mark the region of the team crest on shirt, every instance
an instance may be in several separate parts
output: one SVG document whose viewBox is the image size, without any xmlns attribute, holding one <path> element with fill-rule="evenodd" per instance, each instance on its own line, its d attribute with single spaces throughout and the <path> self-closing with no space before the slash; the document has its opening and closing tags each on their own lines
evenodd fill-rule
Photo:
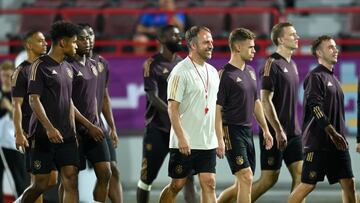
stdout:
<svg viewBox="0 0 360 203">
<path fill-rule="evenodd" d="M 178 165 L 175 167 L 175 171 L 177 174 L 181 174 L 183 172 L 183 168 L 182 165 Z"/>
<path fill-rule="evenodd" d="M 69 77 L 72 78 L 73 78 L 73 71 L 68 68 L 66 68 L 66 71 Z"/>
<path fill-rule="evenodd" d="M 273 166 L 275 164 L 275 160 L 274 157 L 268 157 L 267 163 L 269 166 Z"/>
<path fill-rule="evenodd" d="M 243 165 L 244 161 L 243 156 L 238 156 L 237 155 L 236 160 L 237 165 Z"/>
<path fill-rule="evenodd" d="M 34 168 L 38 170 L 41 168 L 41 161 L 37 160 L 35 160 L 34 163 Z"/>
<path fill-rule="evenodd" d="M 94 75 L 97 76 L 98 74 L 97 68 L 93 65 L 91 65 L 91 69 Z"/>
<path fill-rule="evenodd" d="M 236 82 L 241 82 L 243 80 L 239 77 L 237 77 L 236 80 Z"/>
<path fill-rule="evenodd" d="M 104 66 L 102 62 L 98 62 L 97 66 L 98 64 L 98 72 L 100 73 L 104 70 Z"/>
<path fill-rule="evenodd" d="M 80 70 L 77 75 L 77 76 L 82 77 L 83 75 Z"/>
<path fill-rule="evenodd" d="M 255 71 L 249 71 L 249 73 L 252 79 L 255 80 L 256 80 L 256 76 L 254 72 Z"/>
<path fill-rule="evenodd" d="M 310 177 L 308 178 L 312 180 L 316 179 L 317 175 L 318 174 L 314 171 L 310 171 L 308 177 Z"/>
<path fill-rule="evenodd" d="M 145 147 L 147 151 L 151 151 L 153 146 L 151 145 L 153 144 L 146 144 Z"/>
</svg>

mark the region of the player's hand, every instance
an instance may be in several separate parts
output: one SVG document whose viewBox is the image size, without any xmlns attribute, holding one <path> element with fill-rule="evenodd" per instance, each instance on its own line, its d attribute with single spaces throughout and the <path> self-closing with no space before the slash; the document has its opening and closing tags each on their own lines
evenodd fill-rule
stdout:
<svg viewBox="0 0 360 203">
<path fill-rule="evenodd" d="M 360 153 L 360 143 L 357 143 L 356 146 L 356 152 Z"/>
<path fill-rule="evenodd" d="M 287 138 L 285 132 L 282 130 L 278 132 L 276 132 L 276 135 L 277 147 L 280 151 L 284 151 L 287 146 Z"/>
<path fill-rule="evenodd" d="M 63 136 L 61 134 L 56 128 L 52 127 L 52 128 L 46 131 L 48 138 L 51 143 L 63 143 Z"/>
<path fill-rule="evenodd" d="M 116 148 L 118 144 L 119 141 L 118 136 L 116 130 L 117 129 L 110 129 L 110 136 L 114 147 Z"/>
<path fill-rule="evenodd" d="M 225 155 L 225 144 L 223 139 L 219 139 L 221 140 L 218 139 L 218 147 L 216 150 L 216 152 L 217 156 L 221 159 L 223 159 Z"/>
<path fill-rule="evenodd" d="M 348 149 L 348 145 L 347 142 L 343 136 L 336 131 L 332 125 L 328 125 L 325 129 L 326 134 L 328 135 L 334 144 L 337 149 L 342 151 L 346 151 L 344 150 Z"/>
<path fill-rule="evenodd" d="M 98 142 L 101 142 L 105 137 L 103 131 L 98 127 L 92 124 L 88 129 L 88 133 L 92 139 L 93 139 Z"/>
<path fill-rule="evenodd" d="M 28 141 L 26 137 L 22 131 L 21 132 L 17 132 L 15 135 L 16 137 L 16 141 L 15 139 L 16 143 L 14 144 L 16 144 L 16 148 L 22 153 L 24 153 L 26 148 L 29 147 Z"/>
<path fill-rule="evenodd" d="M 264 135 L 263 145 L 264 145 L 266 150 L 270 150 L 273 146 L 273 138 L 269 131 L 264 131 L 263 137 Z"/>
<path fill-rule="evenodd" d="M 187 156 L 191 154 L 191 150 L 190 145 L 186 137 L 181 138 L 183 139 L 180 138 L 178 141 L 179 151 L 180 153 L 185 155 Z"/>
</svg>

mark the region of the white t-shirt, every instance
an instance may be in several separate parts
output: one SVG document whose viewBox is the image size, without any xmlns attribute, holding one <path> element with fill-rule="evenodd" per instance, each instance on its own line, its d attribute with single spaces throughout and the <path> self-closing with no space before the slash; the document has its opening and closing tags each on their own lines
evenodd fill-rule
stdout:
<svg viewBox="0 0 360 203">
<path fill-rule="evenodd" d="M 219 77 L 216 69 L 210 64 L 206 63 L 202 66 L 192 63 L 191 59 L 187 57 L 176 65 L 172 71 L 168 79 L 168 86 L 167 90 L 168 100 L 173 100 L 180 103 L 179 110 L 181 124 L 185 132 L 185 135 L 189 141 L 191 149 L 198 149 L 205 150 L 217 148 L 218 144 L 215 129 L 215 116 L 216 102 L 219 83 Z M 169 148 L 178 148 L 178 140 L 173 128 L 171 126 Z M 206 97 L 206 93 L 205 88 L 207 85 L 208 81 L 208 87 L 207 100 Z M 208 112 L 204 113 L 207 106 Z"/>
<path fill-rule="evenodd" d="M 4 148 L 16 150 L 15 139 L 15 128 L 13 122 L 13 121 L 10 116 L 10 113 L 7 113 L 7 114 L 0 118 L 0 146 Z"/>
</svg>

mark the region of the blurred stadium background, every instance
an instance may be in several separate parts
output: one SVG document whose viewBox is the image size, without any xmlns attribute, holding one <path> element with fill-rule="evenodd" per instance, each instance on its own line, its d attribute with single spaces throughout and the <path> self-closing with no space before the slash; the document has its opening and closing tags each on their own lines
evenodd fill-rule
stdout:
<svg viewBox="0 0 360 203">
<path fill-rule="evenodd" d="M 0 61 L 7 59 L 14 59 L 22 50 L 20 38 L 28 30 L 39 30 L 47 34 L 53 21 L 63 19 L 78 23 L 89 23 L 95 30 L 97 38 L 95 50 L 109 60 L 111 76 L 110 81 L 110 90 L 115 118 L 121 143 L 117 149 L 118 159 L 123 184 L 126 203 L 135 202 L 135 194 L 138 177 L 140 173 L 142 135 L 144 126 L 144 120 L 145 102 L 142 78 L 142 64 L 146 58 L 154 53 L 156 48 L 140 55 L 135 53 L 133 47 L 140 45 L 132 40 L 139 17 L 144 13 L 149 12 L 158 13 L 165 12 L 157 9 L 158 0 L 0 0 Z M 316 63 L 315 59 L 310 55 L 310 42 L 319 35 L 326 34 L 334 36 L 341 52 L 335 72 L 342 83 L 345 94 L 347 129 L 355 177 L 360 179 L 360 156 L 355 153 L 356 117 L 357 109 L 356 105 L 357 97 L 357 77 L 360 72 L 359 68 L 360 60 L 360 0 L 212 0 L 175 0 L 177 8 L 176 12 L 183 12 L 186 16 L 185 30 L 193 25 L 205 25 L 211 29 L 215 42 L 214 56 L 210 62 L 219 68 L 228 61 L 229 54 L 227 46 L 227 35 L 235 27 L 245 27 L 255 32 L 258 37 L 256 41 L 257 54 L 252 64 L 256 70 L 260 68 L 266 56 L 274 50 L 269 37 L 271 26 L 280 21 L 289 21 L 293 23 L 300 37 L 300 46 L 293 59 L 298 63 L 299 74 L 302 82 L 306 74 Z M 278 184 L 258 202 L 271 203 L 286 202 L 290 187 L 291 177 L 284 166 Z M 329 186 L 326 182 L 320 184 L 315 192 L 311 194 L 307 202 L 319 203 L 326 202 L 333 203 L 342 201 L 338 186 Z M 80 174 L 79 188 L 82 202 L 91 202 L 91 193 L 94 181 L 93 171 L 89 169 Z M 228 167 L 226 160 L 218 160 L 217 172 L 218 193 L 233 182 L 233 178 Z M 166 160 L 153 187 L 152 202 L 156 202 L 161 188 L 168 183 Z M 8 200 L 12 199 L 9 184 L 6 180 L 4 184 Z M 47 202 L 56 202 L 53 191 L 46 195 Z M 298 114 L 301 119 L 302 87 L 300 91 Z M 260 172 L 258 163 L 254 180 L 259 177 Z M 157 47 L 157 41 L 150 41 L 149 45 Z M 177 199 L 182 202 L 182 196 Z M 255 142 L 259 143 L 256 135 Z M 180 54 L 185 57 L 186 52 Z"/>
</svg>

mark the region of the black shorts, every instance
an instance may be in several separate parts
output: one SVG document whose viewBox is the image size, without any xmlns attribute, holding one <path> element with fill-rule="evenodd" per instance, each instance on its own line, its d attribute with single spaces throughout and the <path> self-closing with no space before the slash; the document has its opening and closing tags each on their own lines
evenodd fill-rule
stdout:
<svg viewBox="0 0 360 203">
<path fill-rule="evenodd" d="M 110 156 L 110 160 L 113 162 L 116 162 L 117 158 L 116 155 L 116 151 L 111 138 L 109 134 L 104 132 L 105 133 L 106 141 L 109 151 Z"/>
<path fill-rule="evenodd" d="M 282 165 L 282 161 L 283 159 L 287 167 L 293 163 L 299 161 L 303 160 L 302 141 L 301 136 L 288 136 L 287 140 L 288 142 L 286 149 L 282 152 L 277 148 L 277 142 L 275 137 L 275 133 L 272 132 L 274 145 L 273 146 L 270 150 L 266 150 L 264 145 L 263 144 L 263 134 L 260 130 L 259 136 L 260 152 L 261 166 L 261 170 L 279 170 Z"/>
<path fill-rule="evenodd" d="M 100 142 L 95 141 L 95 140 L 88 135 L 86 134 L 79 134 L 79 148 L 80 166 L 80 170 L 84 170 L 86 167 L 86 160 L 88 160 L 93 166 L 95 163 L 102 162 L 110 162 L 110 154 L 108 146 L 106 139 L 106 137 Z"/>
<path fill-rule="evenodd" d="M 184 178 L 190 175 L 194 175 L 200 173 L 216 173 L 216 149 L 206 150 L 191 150 L 191 155 L 187 156 L 180 153 L 178 149 L 170 149 L 170 156 L 168 169 L 168 173 L 170 177 L 175 179 Z"/>
<path fill-rule="evenodd" d="M 75 137 L 65 138 L 63 143 L 57 144 L 51 143 L 47 137 L 34 136 L 36 137 L 31 141 L 30 158 L 31 166 L 30 166 L 32 174 L 47 174 L 56 169 L 59 171 L 62 167 L 71 165 L 74 166 L 79 167 L 79 163 L 78 150 L 77 142 Z"/>
<path fill-rule="evenodd" d="M 256 166 L 255 157 L 255 151 L 253 139 L 252 128 L 248 127 L 236 125 L 223 125 L 224 135 L 224 139 L 227 159 L 233 175 L 234 174 L 242 169 L 250 167 L 253 173 L 255 172 L 255 164 Z"/>
<path fill-rule="evenodd" d="M 304 160 L 301 179 L 302 182 L 315 185 L 318 181 L 323 181 L 326 174 L 329 184 L 337 183 L 341 179 L 349 179 L 354 177 L 353 175 L 350 156 L 348 149 L 347 151 L 324 151 L 308 152 L 304 154 Z"/>
<path fill-rule="evenodd" d="M 157 176 L 158 173 L 165 158 L 169 151 L 169 141 L 170 133 L 162 131 L 156 128 L 149 125 L 145 130 L 145 134 L 143 140 L 143 147 L 142 145 L 143 154 L 141 172 L 141 178 L 140 176 L 141 181 L 149 185 L 151 185 Z"/>
</svg>

